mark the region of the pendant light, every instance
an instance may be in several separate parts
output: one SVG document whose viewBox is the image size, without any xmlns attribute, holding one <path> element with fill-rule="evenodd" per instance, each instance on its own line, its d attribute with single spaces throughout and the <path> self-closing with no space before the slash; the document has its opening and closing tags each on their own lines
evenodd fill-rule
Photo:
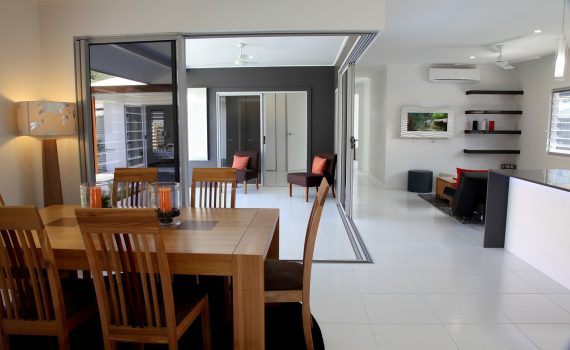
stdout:
<svg viewBox="0 0 570 350">
<path fill-rule="evenodd" d="M 555 65 L 554 70 L 554 79 L 559 80 L 565 80 L 565 69 L 567 57 L 567 38 L 565 32 L 565 20 L 566 4 L 566 0 L 563 0 L 563 13 L 562 30 L 559 39 L 558 45 L 558 49 L 556 55 Z"/>
</svg>

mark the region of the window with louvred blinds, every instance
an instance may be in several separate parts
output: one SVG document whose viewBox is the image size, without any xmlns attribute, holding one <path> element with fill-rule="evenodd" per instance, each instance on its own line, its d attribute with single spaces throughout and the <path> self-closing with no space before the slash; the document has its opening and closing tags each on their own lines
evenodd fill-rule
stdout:
<svg viewBox="0 0 570 350">
<path fill-rule="evenodd" d="M 550 123 L 548 141 L 548 152 L 552 154 L 570 155 L 570 89 L 565 89 L 567 90 L 554 91 L 552 95 L 552 102 Z"/>
</svg>

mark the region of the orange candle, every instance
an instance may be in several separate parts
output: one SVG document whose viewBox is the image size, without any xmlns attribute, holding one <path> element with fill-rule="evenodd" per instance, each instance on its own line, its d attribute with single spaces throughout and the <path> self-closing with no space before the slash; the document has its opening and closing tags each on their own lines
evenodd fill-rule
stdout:
<svg viewBox="0 0 570 350">
<path fill-rule="evenodd" d="M 102 208 L 102 192 L 101 188 L 96 186 L 92 186 L 89 191 L 90 197 L 90 207 L 93 208 Z"/>
<path fill-rule="evenodd" d="M 171 195 L 171 189 L 169 188 L 161 187 L 163 188 L 159 188 L 159 197 L 160 201 L 159 208 L 161 212 L 166 213 L 170 212 L 172 208 Z"/>
</svg>

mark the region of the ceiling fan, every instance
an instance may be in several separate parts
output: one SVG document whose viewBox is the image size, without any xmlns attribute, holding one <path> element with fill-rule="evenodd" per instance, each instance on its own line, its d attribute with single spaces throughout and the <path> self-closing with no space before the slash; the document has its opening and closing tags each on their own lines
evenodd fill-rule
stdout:
<svg viewBox="0 0 570 350">
<path fill-rule="evenodd" d="M 507 61 L 503 58 L 503 50 L 505 45 L 501 44 L 495 46 L 499 50 L 499 54 L 495 63 L 496 63 L 496 65 L 504 69 L 514 69 L 515 67 L 513 66 Z"/>
<path fill-rule="evenodd" d="M 239 53 L 235 61 L 234 60 L 234 64 L 238 65 L 255 64 L 258 62 L 249 61 L 254 57 L 251 55 L 247 55 L 243 53 L 243 48 L 247 45 L 244 43 L 240 42 L 236 44 L 239 49 Z"/>
</svg>

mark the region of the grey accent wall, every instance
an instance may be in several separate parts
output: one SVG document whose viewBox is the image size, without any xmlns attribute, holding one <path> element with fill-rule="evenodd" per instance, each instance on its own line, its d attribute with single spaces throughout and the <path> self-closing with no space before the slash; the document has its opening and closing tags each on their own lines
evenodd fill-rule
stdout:
<svg viewBox="0 0 570 350">
<path fill-rule="evenodd" d="M 209 144 L 209 161 L 201 162 L 190 162 L 190 168 L 216 166 L 217 145 L 216 106 L 216 93 L 220 92 L 265 91 L 308 91 L 308 123 L 307 127 L 308 139 L 307 165 L 309 170 L 314 155 L 321 153 L 334 153 L 334 78 L 335 72 L 334 67 L 280 67 L 276 68 L 229 68 L 207 69 L 187 69 L 187 88 L 198 87 L 208 87 L 208 122 Z"/>
</svg>

